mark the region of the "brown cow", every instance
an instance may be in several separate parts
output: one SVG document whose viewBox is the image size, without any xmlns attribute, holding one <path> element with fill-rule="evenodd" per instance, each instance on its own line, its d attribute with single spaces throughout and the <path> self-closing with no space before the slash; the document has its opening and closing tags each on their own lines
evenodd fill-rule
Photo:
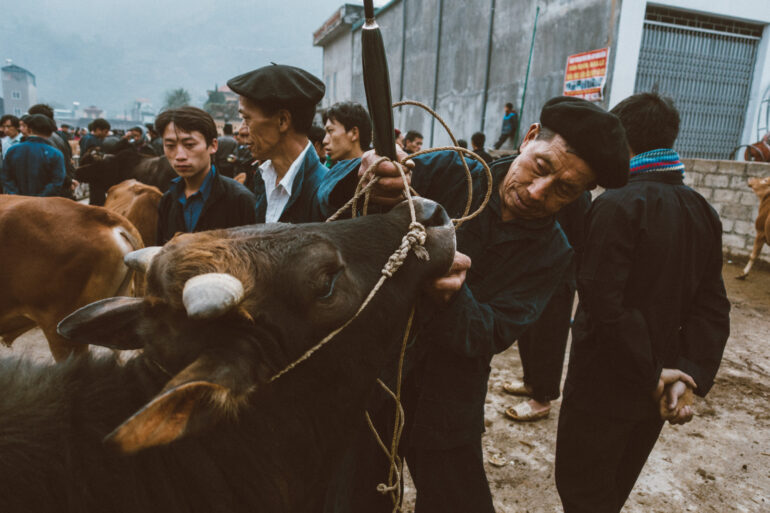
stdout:
<svg viewBox="0 0 770 513">
<path fill-rule="evenodd" d="M 123 255 L 142 247 L 140 234 L 132 224 L 122 216 L 102 208 L 83 205 L 64 198 L 44 198 L 16 196 L 0 196 L 0 338 L 9 346 L 17 337 L 37 324 L 42 328 L 55 360 L 62 360 L 71 353 L 84 351 L 85 347 L 72 344 L 56 333 L 57 323 L 69 313 L 96 300 L 126 293 L 132 273 L 123 263 Z"/>
<path fill-rule="evenodd" d="M 111 187 L 108 191 L 104 207 L 120 214 L 127 218 L 138 230 L 145 246 L 155 246 L 157 235 L 158 207 L 163 193 L 156 187 L 144 184 L 134 179 L 129 179 Z"/>
<path fill-rule="evenodd" d="M 755 222 L 755 228 L 757 232 L 752 252 L 749 261 L 738 279 L 745 279 L 748 275 L 756 259 L 759 255 L 764 244 L 770 243 L 770 177 L 761 178 L 753 178 L 749 179 L 748 183 L 760 199 L 759 213 Z"/>
</svg>

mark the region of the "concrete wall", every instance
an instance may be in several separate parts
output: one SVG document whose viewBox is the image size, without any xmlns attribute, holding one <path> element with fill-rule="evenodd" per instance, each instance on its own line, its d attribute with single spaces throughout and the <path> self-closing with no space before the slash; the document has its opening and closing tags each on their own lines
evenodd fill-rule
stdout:
<svg viewBox="0 0 770 513">
<path fill-rule="evenodd" d="M 324 47 L 323 58 L 323 78 L 326 88 L 326 92 L 322 101 L 321 106 L 326 108 L 340 101 L 348 101 L 351 97 L 352 93 L 351 88 L 351 35 L 350 31 L 345 31 L 345 33 L 332 41 Z"/>
<path fill-rule="evenodd" d="M 468 138 L 481 128 L 489 24 L 492 0 L 443 0 L 440 51 L 437 51 L 439 19 L 439 0 L 397 0 L 387 5 L 378 15 L 377 20 L 383 34 L 390 69 L 391 89 L 394 101 L 401 98 L 419 101 L 431 106 L 434 99 L 434 84 L 438 83 L 436 99 L 437 110 L 458 138 Z M 537 120 L 543 103 L 562 92 L 567 55 L 608 46 L 619 15 L 618 0 L 551 0 L 541 5 L 531 69 L 522 116 L 522 131 Z M 483 129 L 490 145 L 499 136 L 504 103 L 511 101 L 520 109 L 535 18 L 536 3 L 528 0 L 496 0 L 486 118 Z M 429 146 L 432 121 L 426 113 L 414 107 L 405 107 L 395 113 L 395 126 L 403 131 L 415 129 L 423 133 Z M 366 104 L 361 72 L 360 27 L 351 34 L 351 100 Z M 448 144 L 450 140 L 439 123 L 435 123 L 433 146 Z M 341 36 L 333 45 L 344 47 L 346 36 Z M 407 48 L 402 66 L 402 38 Z M 403 93 L 400 88 L 402 67 L 404 72 Z M 325 56 L 325 70 L 332 68 L 331 57 L 328 64 Z M 434 80 L 438 53 L 438 81 Z M 406 24 L 404 28 L 404 10 L 406 8 Z"/>
<path fill-rule="evenodd" d="M 753 191 L 747 184 L 748 178 L 770 176 L 770 164 L 761 163 L 694 159 L 683 159 L 686 168 L 685 182 L 704 196 L 720 215 L 723 225 L 723 247 L 727 254 L 744 257 L 750 254 L 756 233 L 754 223 L 758 212 L 759 200 Z M 760 259 L 770 264 L 770 251 L 766 250 L 760 254 Z"/>
</svg>

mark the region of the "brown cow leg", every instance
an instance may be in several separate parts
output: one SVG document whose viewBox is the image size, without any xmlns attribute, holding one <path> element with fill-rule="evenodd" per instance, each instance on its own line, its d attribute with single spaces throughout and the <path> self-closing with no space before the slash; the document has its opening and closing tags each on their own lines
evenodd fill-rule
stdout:
<svg viewBox="0 0 770 513">
<path fill-rule="evenodd" d="M 62 337 L 56 332 L 56 328 L 55 326 L 51 329 L 42 329 L 47 339 L 50 349 L 55 361 L 59 362 L 71 355 L 78 355 L 87 351 L 88 346 L 80 343 L 73 343 Z"/>
<path fill-rule="evenodd" d="M 758 256 L 764 244 L 765 240 L 764 234 L 758 233 L 755 240 L 752 252 L 750 258 L 741 275 L 737 276 L 737 279 L 745 279 L 748 275 L 752 267 L 754 262 Z"/>
</svg>

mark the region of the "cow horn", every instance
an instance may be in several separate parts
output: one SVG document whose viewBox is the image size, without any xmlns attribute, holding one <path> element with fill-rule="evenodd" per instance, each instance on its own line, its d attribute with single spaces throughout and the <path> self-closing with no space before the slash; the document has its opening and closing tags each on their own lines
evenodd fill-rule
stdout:
<svg viewBox="0 0 770 513">
<path fill-rule="evenodd" d="M 242 282 L 230 274 L 218 273 L 208 273 L 195 276 L 186 281 L 183 291 L 183 302 L 188 316 L 192 318 L 203 319 L 220 316 L 239 304 L 243 300 L 244 290 Z"/>
<path fill-rule="evenodd" d="M 145 248 L 133 251 L 124 256 L 124 263 L 133 270 L 146 273 L 154 257 L 162 250 L 162 246 L 151 246 Z"/>
</svg>

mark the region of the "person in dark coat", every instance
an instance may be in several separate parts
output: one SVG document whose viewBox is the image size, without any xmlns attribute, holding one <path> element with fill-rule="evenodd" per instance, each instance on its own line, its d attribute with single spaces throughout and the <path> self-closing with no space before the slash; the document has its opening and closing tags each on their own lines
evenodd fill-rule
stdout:
<svg viewBox="0 0 770 513">
<path fill-rule="evenodd" d="M 400 448 L 417 488 L 416 513 L 493 512 L 492 498 L 483 465 L 481 438 L 484 427 L 484 405 L 492 356 L 508 348 L 538 318 L 569 267 L 572 251 L 553 215 L 596 184 L 614 188 L 626 183 L 627 145 L 619 119 L 589 102 L 572 98 L 554 98 L 544 105 L 539 124 L 532 125 L 522 143 L 520 156 L 497 160 L 492 167 L 494 187 L 488 207 L 457 230 L 458 253 L 451 271 L 427 288 L 416 317 L 417 332 L 410 346 L 402 393 L 406 424 Z M 362 420 L 361 431 L 335 474 L 327 496 L 326 511 L 344 512 L 361 511 L 392 511 L 391 498 L 376 491 L 377 484 L 387 482 L 389 463 Z M 420 195 L 439 201 L 453 218 L 461 216 L 468 189 L 460 159 L 453 151 L 415 157 L 411 183 Z M 393 403 L 375 392 L 368 408 L 383 440 L 391 440 Z M 476 183 L 473 203 L 478 204 L 485 192 L 481 165 L 470 163 Z M 397 176 L 394 165 L 383 165 L 378 172 L 382 180 Z M 373 200 L 398 201 L 390 192 L 373 189 Z M 343 167 L 332 168 L 332 178 L 345 186 Z M 366 169 L 377 157 L 367 153 L 359 168 Z M 394 386 L 392 374 L 382 378 Z"/>
<path fill-rule="evenodd" d="M 230 79 L 227 84 L 230 89 L 239 95 L 239 112 L 248 126 L 252 144 L 252 156 L 261 163 L 254 179 L 254 188 L 256 197 L 257 222 L 283 222 L 298 223 L 324 220 L 318 194 L 319 187 L 328 170 L 320 161 L 308 137 L 316 106 L 324 95 L 325 87 L 318 78 L 299 68 L 283 65 L 269 65 Z"/>
<path fill-rule="evenodd" d="M 234 155 L 239 144 L 233 136 L 233 127 L 231 123 L 226 123 L 223 128 L 223 135 L 218 138 L 218 144 L 217 151 L 215 155 L 215 164 L 220 173 L 231 178 L 235 176 L 234 167 L 233 163 L 235 159 Z"/>
<path fill-rule="evenodd" d="M 211 161 L 217 147 L 217 132 L 215 122 L 207 112 L 194 107 L 187 106 L 164 111 L 156 118 L 155 125 L 163 137 L 165 155 L 179 177 L 173 180 L 170 188 L 163 196 L 159 205 L 157 244 L 164 244 L 179 232 L 189 233 L 252 224 L 256 223 L 255 198 L 243 185 L 218 173 Z"/>
<path fill-rule="evenodd" d="M 31 196 L 60 196 L 66 176 L 66 171 L 64 155 L 48 140 L 56 127 L 54 122 L 42 114 L 26 115 L 24 121 L 29 134 L 19 143 L 10 147 L 5 156 L 0 174 L 0 180 L 4 194 L 11 194 Z"/>
<path fill-rule="evenodd" d="M 61 135 L 57 129 L 47 138 L 55 147 L 61 151 L 64 157 L 66 174 L 64 182 L 62 186 L 61 193 L 64 197 L 74 198 L 74 188 L 73 184 L 75 169 L 72 160 L 72 149 L 69 144 L 68 140 Z M 28 111 L 29 115 L 36 114 L 41 114 L 47 117 L 54 123 L 54 127 L 56 127 L 53 108 L 46 104 L 37 104 L 30 107 Z"/>
<path fill-rule="evenodd" d="M 486 139 L 485 134 L 481 132 L 475 132 L 471 137 L 471 143 L 473 152 L 480 156 L 487 164 L 491 164 L 494 159 L 489 153 L 485 151 L 484 147 Z"/>
<path fill-rule="evenodd" d="M 523 380 L 506 383 L 503 388 L 507 393 L 532 397 L 529 399 L 505 410 L 507 418 L 518 421 L 532 421 L 545 418 L 550 414 L 550 402 L 559 398 L 565 351 L 569 334 L 576 289 L 576 270 L 584 242 L 586 215 L 591 203 L 591 195 L 586 191 L 583 195 L 557 213 L 556 218 L 575 253 L 564 279 L 557 287 L 551 299 L 540 317 L 517 341 L 523 372 Z"/>
<path fill-rule="evenodd" d="M 704 397 L 712 386 L 729 333 L 729 305 L 722 278 L 721 220 L 703 196 L 683 184 L 684 167 L 673 147 L 679 128 L 679 115 L 671 100 L 650 92 L 630 96 L 612 109 L 625 126 L 632 155 L 628 186 L 601 194 L 594 202 L 589 213 L 587 236 L 578 274 L 580 303 L 573 329 L 573 339 L 558 427 L 555 476 L 557 487 L 566 513 L 593 513 L 620 512 L 666 420 L 673 424 L 689 422 L 693 412 L 684 399 L 689 389 Z"/>
</svg>

